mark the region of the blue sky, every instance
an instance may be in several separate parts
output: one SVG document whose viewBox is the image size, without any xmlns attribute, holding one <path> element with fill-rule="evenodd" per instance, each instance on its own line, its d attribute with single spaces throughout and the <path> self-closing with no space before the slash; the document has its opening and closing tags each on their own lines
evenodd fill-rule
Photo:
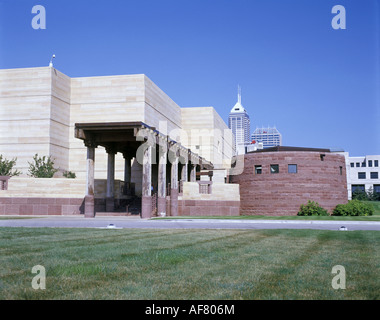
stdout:
<svg viewBox="0 0 380 320">
<path fill-rule="evenodd" d="M 242 103 L 251 117 L 251 132 L 258 126 L 276 126 L 283 136 L 283 145 L 292 146 L 341 148 L 355 156 L 380 153 L 380 0 L 173 0 L 110 0 L 106 1 L 36 0 L 0 0 L 0 68 L 11 68 L 48 66 L 52 53 L 56 54 L 54 67 L 71 77 L 144 73 L 182 107 L 213 106 L 227 123 L 228 114 L 237 100 L 237 85 L 242 87 Z M 346 8 L 346 30 L 334 30 L 330 24 L 334 16 L 330 9 L 338 3 Z M 46 10 L 46 30 L 34 30 L 31 25 L 33 5 L 42 4 Z"/>
</svg>

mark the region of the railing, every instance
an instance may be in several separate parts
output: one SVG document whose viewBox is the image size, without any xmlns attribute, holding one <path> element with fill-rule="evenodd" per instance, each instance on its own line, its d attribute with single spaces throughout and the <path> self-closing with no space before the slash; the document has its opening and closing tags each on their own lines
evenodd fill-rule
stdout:
<svg viewBox="0 0 380 320">
<path fill-rule="evenodd" d="M 212 181 L 197 181 L 199 185 L 199 193 L 202 194 L 212 194 Z"/>
<path fill-rule="evenodd" d="M 202 194 L 212 194 L 212 181 L 197 181 L 197 182 L 199 185 L 199 193 Z M 181 195 L 183 192 L 183 181 L 179 181 L 178 186 L 178 193 Z M 170 183 L 168 183 L 166 191 L 166 195 L 169 196 L 170 196 L 171 191 L 171 187 Z"/>
<path fill-rule="evenodd" d="M 0 176 L 0 190 L 8 190 L 8 181 L 10 178 L 10 176 Z"/>
</svg>

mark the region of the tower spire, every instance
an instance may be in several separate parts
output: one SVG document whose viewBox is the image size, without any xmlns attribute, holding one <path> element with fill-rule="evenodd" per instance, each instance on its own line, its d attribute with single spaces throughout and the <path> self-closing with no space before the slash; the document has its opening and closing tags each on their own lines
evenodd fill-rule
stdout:
<svg viewBox="0 0 380 320">
<path fill-rule="evenodd" d="M 238 86 L 238 103 L 242 104 L 241 103 L 241 88 L 239 84 Z"/>
</svg>

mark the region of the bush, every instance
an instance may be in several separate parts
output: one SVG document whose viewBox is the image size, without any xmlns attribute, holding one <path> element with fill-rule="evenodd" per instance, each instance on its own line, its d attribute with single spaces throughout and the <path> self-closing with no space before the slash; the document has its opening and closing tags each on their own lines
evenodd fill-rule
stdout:
<svg viewBox="0 0 380 320">
<path fill-rule="evenodd" d="M 67 178 L 72 178 L 72 179 L 76 178 L 76 174 L 73 172 L 69 171 L 65 171 L 64 173 L 63 171 L 63 176 Z"/>
<path fill-rule="evenodd" d="M 5 157 L 4 160 L 2 155 L 0 155 L 0 176 L 7 176 L 11 177 L 13 176 L 17 176 L 21 174 L 21 172 L 17 170 L 12 171 L 14 166 L 15 166 L 17 159 L 18 158 L 11 159 L 13 160 L 7 160 Z"/>
<path fill-rule="evenodd" d="M 353 200 L 349 200 L 347 204 L 339 204 L 334 208 L 332 216 L 369 216 L 373 215 L 375 209 L 371 206 L 356 199 Z"/>
<path fill-rule="evenodd" d="M 33 156 L 34 163 L 29 163 L 29 175 L 36 178 L 52 178 L 54 175 L 58 170 L 54 168 L 54 161 L 52 161 L 50 155 L 49 157 L 43 156 L 42 158 L 37 155 L 39 154 L 35 154 L 34 158 Z"/>
<path fill-rule="evenodd" d="M 362 190 L 355 190 L 352 194 L 352 199 L 361 200 L 368 200 L 368 197 L 366 192 Z"/>
<path fill-rule="evenodd" d="M 329 215 L 328 211 L 320 206 L 317 202 L 311 201 L 309 200 L 306 206 L 302 204 L 300 207 L 300 210 L 297 215 L 300 216 L 329 216 Z"/>
<path fill-rule="evenodd" d="M 374 191 L 372 187 L 370 189 L 366 191 L 360 190 L 355 190 L 352 194 L 352 198 L 353 200 L 370 201 L 380 201 L 380 193 Z"/>
<path fill-rule="evenodd" d="M 367 192 L 366 191 L 367 196 L 367 200 L 370 201 L 380 201 L 380 194 L 379 192 L 375 192 L 373 188 L 371 186 Z"/>
</svg>

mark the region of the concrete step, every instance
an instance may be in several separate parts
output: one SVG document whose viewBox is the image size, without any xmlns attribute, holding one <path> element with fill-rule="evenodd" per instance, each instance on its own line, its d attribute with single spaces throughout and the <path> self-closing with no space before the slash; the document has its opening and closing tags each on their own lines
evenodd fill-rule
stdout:
<svg viewBox="0 0 380 320">
<path fill-rule="evenodd" d="M 95 216 L 98 217 L 102 217 L 113 216 L 117 217 L 118 216 L 136 218 L 140 219 L 141 218 L 139 214 L 132 214 L 128 212 L 96 212 Z"/>
</svg>

